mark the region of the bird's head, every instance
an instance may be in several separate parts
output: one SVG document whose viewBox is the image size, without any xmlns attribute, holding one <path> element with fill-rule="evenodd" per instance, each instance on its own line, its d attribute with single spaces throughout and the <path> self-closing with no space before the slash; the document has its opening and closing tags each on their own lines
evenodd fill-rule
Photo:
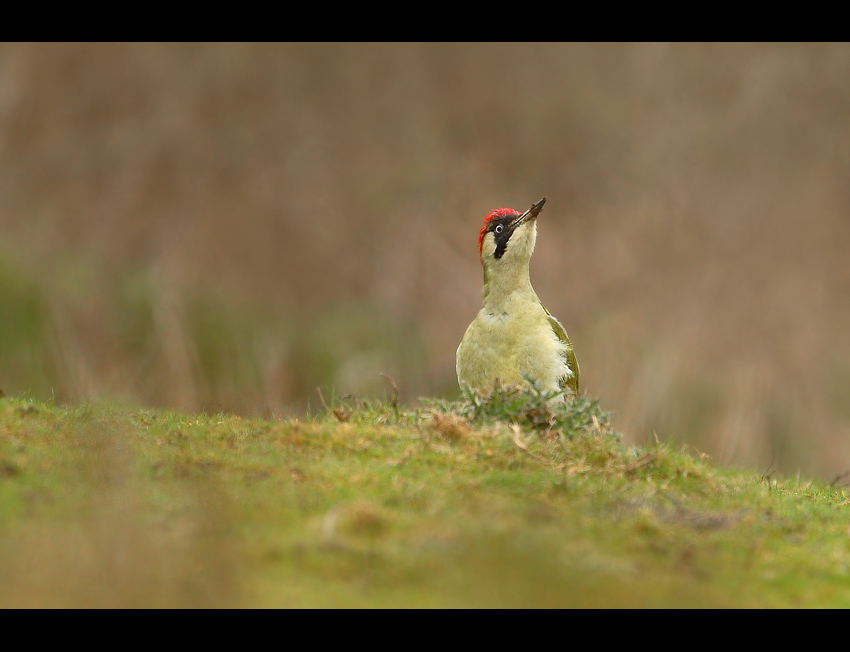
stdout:
<svg viewBox="0 0 850 652">
<path fill-rule="evenodd" d="M 546 201 L 545 196 L 523 213 L 510 208 L 501 208 L 491 211 L 485 219 L 479 234 L 479 249 L 481 261 L 485 271 L 489 269 L 510 268 L 523 265 L 527 267 L 536 243 L 536 219 Z"/>
</svg>

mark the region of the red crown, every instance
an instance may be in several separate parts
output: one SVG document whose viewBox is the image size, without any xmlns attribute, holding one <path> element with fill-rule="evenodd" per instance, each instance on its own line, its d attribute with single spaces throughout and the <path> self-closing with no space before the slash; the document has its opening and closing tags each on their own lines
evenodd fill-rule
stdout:
<svg viewBox="0 0 850 652">
<path fill-rule="evenodd" d="M 491 220 L 511 215 L 512 216 L 518 216 L 521 214 L 513 208 L 499 208 L 492 211 L 485 217 L 483 225 L 480 231 L 478 240 L 479 252 L 479 258 L 482 254 L 483 240 L 488 225 Z"/>
</svg>

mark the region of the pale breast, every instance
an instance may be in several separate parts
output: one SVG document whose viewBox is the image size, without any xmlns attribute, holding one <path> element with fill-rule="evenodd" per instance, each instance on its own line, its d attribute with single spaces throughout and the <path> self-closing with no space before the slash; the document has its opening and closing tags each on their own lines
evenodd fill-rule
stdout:
<svg viewBox="0 0 850 652">
<path fill-rule="evenodd" d="M 480 390 L 491 388 L 496 377 L 504 383 L 525 384 L 524 376 L 528 376 L 540 382 L 544 389 L 556 392 L 559 388 L 559 379 L 568 374 L 564 354 L 565 346 L 557 337 L 551 327 L 545 312 L 539 304 L 517 303 L 505 305 L 505 312 L 491 313 L 483 308 L 467 330 L 457 351 L 457 371 L 459 382 Z"/>
</svg>

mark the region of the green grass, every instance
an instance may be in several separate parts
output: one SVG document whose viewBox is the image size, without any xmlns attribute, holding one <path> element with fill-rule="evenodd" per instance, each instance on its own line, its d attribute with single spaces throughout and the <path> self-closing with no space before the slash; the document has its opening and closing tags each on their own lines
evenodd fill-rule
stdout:
<svg viewBox="0 0 850 652">
<path fill-rule="evenodd" d="M 850 607 L 850 501 L 844 488 L 815 481 L 719 467 L 706 457 L 663 441 L 640 449 L 624 445 L 595 400 L 558 403 L 535 389 L 501 388 L 486 396 L 467 394 L 458 402 L 432 401 L 407 409 L 391 397 L 381 402 L 333 401 L 322 414 L 306 420 L 252 420 L 232 416 L 151 411 L 105 403 L 66 407 L 7 397 L 0 402 L 0 607 Z"/>
</svg>

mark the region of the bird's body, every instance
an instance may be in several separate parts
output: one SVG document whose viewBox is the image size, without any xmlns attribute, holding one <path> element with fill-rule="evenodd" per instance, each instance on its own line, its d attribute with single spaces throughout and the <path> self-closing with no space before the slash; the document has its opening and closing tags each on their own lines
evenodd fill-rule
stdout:
<svg viewBox="0 0 850 652">
<path fill-rule="evenodd" d="M 483 307 L 467 329 L 457 350 L 457 374 L 460 385 L 479 390 L 490 390 L 496 380 L 506 384 L 522 384 L 526 377 L 538 382 L 545 391 L 567 390 L 579 394 L 579 367 L 570 341 L 563 326 L 545 308 L 531 285 L 529 263 L 536 241 L 536 219 L 545 201 L 545 197 L 524 214 L 511 209 L 498 209 L 487 215 L 479 237 L 480 254 L 484 272 Z"/>
</svg>

